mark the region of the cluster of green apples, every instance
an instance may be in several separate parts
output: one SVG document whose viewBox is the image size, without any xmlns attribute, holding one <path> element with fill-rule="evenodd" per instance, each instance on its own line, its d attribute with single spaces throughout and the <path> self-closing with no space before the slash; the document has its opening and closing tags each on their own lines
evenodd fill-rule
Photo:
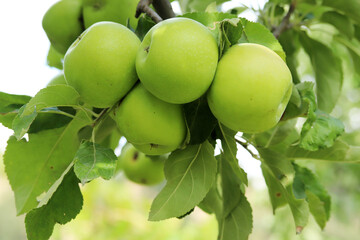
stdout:
<svg viewBox="0 0 360 240">
<path fill-rule="evenodd" d="M 136 0 L 61 0 L 50 7 L 43 17 L 42 25 L 54 49 L 61 54 L 65 54 L 69 47 L 86 28 L 97 22 L 104 21 L 110 21 L 119 23 L 124 25 L 128 25 L 134 28 L 137 26 L 137 21 L 134 15 L 138 1 Z"/>
<path fill-rule="evenodd" d="M 54 16 L 50 9 L 44 18 L 44 28 L 53 46 L 61 45 L 66 51 L 64 59 L 64 73 L 66 83 L 77 90 L 85 104 L 98 108 L 114 108 L 112 115 L 121 133 L 135 148 L 148 155 L 162 155 L 173 151 L 184 145 L 187 134 L 187 128 L 182 105 L 206 96 L 210 109 L 219 122 L 236 131 L 255 133 L 265 131 L 275 126 L 284 112 L 292 91 L 292 77 L 287 65 L 275 52 L 261 45 L 249 43 L 236 44 L 227 50 L 220 60 L 218 44 L 210 30 L 199 22 L 186 18 L 172 18 L 159 23 L 149 30 L 142 41 L 130 29 L 119 23 L 111 21 L 103 21 L 107 13 L 103 15 L 86 8 L 78 0 L 81 7 L 86 29 L 81 32 L 81 26 L 75 27 L 78 32 L 57 38 L 47 28 Z M 102 8 L 101 1 L 92 0 L 90 5 Z M 63 0 L 58 4 L 74 4 L 77 1 Z M 72 5 L 72 10 L 66 13 L 75 15 L 75 7 Z M 57 29 L 59 34 L 68 33 L 63 30 Z M 77 33 L 70 46 L 66 46 Z M 111 11 L 104 7 L 104 12 Z M 110 17 L 104 20 L 114 20 Z"/>
</svg>

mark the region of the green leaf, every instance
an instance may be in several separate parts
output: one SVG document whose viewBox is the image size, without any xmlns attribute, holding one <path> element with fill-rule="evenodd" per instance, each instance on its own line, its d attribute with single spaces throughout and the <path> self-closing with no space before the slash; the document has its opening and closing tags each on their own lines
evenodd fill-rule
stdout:
<svg viewBox="0 0 360 240">
<path fill-rule="evenodd" d="M 229 163 L 239 180 L 246 185 L 248 185 L 248 182 L 247 175 L 243 169 L 239 166 L 238 161 L 236 157 L 237 151 L 237 147 L 235 139 L 235 136 L 236 132 L 226 127 L 220 123 L 219 122 L 219 126 L 221 133 L 222 137 L 221 138 L 222 147 L 224 152 L 224 160 L 225 160 Z"/>
<path fill-rule="evenodd" d="M 345 128 L 343 124 L 340 120 L 335 118 L 324 112 L 317 110 L 314 117 L 309 117 L 304 124 L 301 132 L 300 147 L 310 151 L 316 151 L 322 148 L 328 148 L 332 146 L 339 135 L 340 135 L 344 132 Z"/>
<path fill-rule="evenodd" d="M 55 223 L 64 224 L 70 221 L 75 218 L 80 211 L 82 207 L 83 203 L 83 198 L 78 184 L 78 180 L 72 170 L 64 178 L 62 182 L 47 204 L 39 208 L 35 209 L 31 211 L 26 215 L 25 222 L 26 229 L 27 235 L 28 240 L 45 240 L 49 239 L 53 231 Z"/>
<path fill-rule="evenodd" d="M 17 115 L 17 112 L 10 112 L 12 113 L 8 113 L 2 114 L 0 112 L 0 122 L 3 126 L 8 128 L 11 129 L 12 129 L 12 124 L 14 119 Z"/>
<path fill-rule="evenodd" d="M 51 113 L 43 111 L 38 114 L 36 118 L 32 123 L 27 133 L 36 133 L 45 130 L 62 127 L 68 124 L 73 118 L 64 115 L 60 115 L 56 113 Z M 70 111 L 75 114 L 76 111 Z M 55 112 L 59 112 L 61 111 L 57 111 Z"/>
<path fill-rule="evenodd" d="M 220 37 L 220 43 L 219 41 L 220 49 L 219 47 L 220 53 L 220 58 L 232 45 L 237 44 L 243 35 L 243 26 L 239 18 L 232 18 L 230 19 L 224 19 L 220 24 L 221 33 L 219 37 Z"/>
<path fill-rule="evenodd" d="M 210 214 L 214 212 L 219 221 L 222 216 L 222 212 L 223 204 L 222 200 L 218 191 L 215 184 L 214 184 L 205 197 L 200 203 L 198 206 L 199 207 L 204 211 Z"/>
<path fill-rule="evenodd" d="M 66 85 L 54 85 L 40 90 L 28 103 L 21 108 L 18 114 L 15 118 L 13 122 L 13 128 L 17 139 L 21 139 L 28 130 L 30 126 L 40 111 L 46 108 L 61 106 L 77 106 L 79 103 L 80 96 L 75 89 L 70 86 Z"/>
<path fill-rule="evenodd" d="M 221 167 L 220 171 L 221 177 L 222 192 L 223 204 L 223 210 L 222 217 L 225 218 L 233 211 L 238 204 L 239 201 L 241 196 L 241 186 L 232 168 L 229 163 L 225 158 L 224 154 L 222 154 L 221 157 Z"/>
<path fill-rule="evenodd" d="M 296 119 L 292 119 L 294 120 L 290 120 L 283 122 L 279 122 L 276 126 L 276 127 L 268 131 L 254 135 L 254 141 L 256 142 L 256 146 L 268 148 L 282 143 L 286 141 L 289 145 L 293 141 L 287 138 L 291 138 L 293 139 L 292 135 L 297 135 L 294 131 L 296 132 L 295 126 L 296 124 Z"/>
<path fill-rule="evenodd" d="M 197 21 L 201 23 L 209 29 L 217 40 L 218 45 L 221 39 L 220 31 L 222 23 L 223 20 L 227 20 L 236 18 L 237 20 L 237 16 L 228 13 L 216 12 L 194 12 L 190 13 L 187 13 L 181 16 L 183 17 L 192 19 Z M 240 33 L 240 34 L 239 39 L 242 33 L 242 30 L 238 32 Z"/>
<path fill-rule="evenodd" d="M 135 34 L 140 38 L 138 39 L 143 40 L 144 37 L 149 30 L 154 26 L 155 26 L 155 22 L 149 17 L 146 15 L 142 15 L 141 17 L 140 15 L 138 22 L 137 27 L 135 31 Z"/>
<path fill-rule="evenodd" d="M 339 31 L 341 33 L 346 36 L 350 39 L 354 36 L 354 27 L 352 23 L 348 17 L 335 11 L 328 11 L 330 12 L 326 12 L 322 15 L 320 20 L 323 22 L 331 24 L 336 27 Z"/>
<path fill-rule="evenodd" d="M 79 112 L 75 117 L 67 126 L 38 132 L 38 133 L 29 134 L 29 142 L 24 139 L 17 141 L 15 137 L 11 137 L 8 142 L 4 156 L 5 170 L 12 188 L 15 194 L 15 200 L 18 215 L 28 212 L 38 205 L 37 197 L 42 194 L 48 191 L 55 181 L 57 180 L 72 161 L 79 145 L 79 141 L 77 135 L 79 129 L 91 123 L 85 113 Z"/>
<path fill-rule="evenodd" d="M 334 40 L 335 40 L 346 47 L 348 50 L 350 54 L 353 61 L 353 70 L 358 74 L 360 74 L 360 67 L 359 69 L 360 61 L 360 42 L 354 38 L 351 40 L 350 40 L 346 38 L 341 35 L 338 35 L 334 36 Z"/>
<path fill-rule="evenodd" d="M 310 57 L 315 74 L 316 82 L 317 97 L 319 109 L 329 113 L 331 112 L 335 105 L 341 92 L 343 77 L 342 68 L 340 60 L 333 54 L 332 50 L 323 44 L 318 41 L 314 40 L 309 37 L 303 32 L 300 36 L 300 41 L 305 50 Z"/>
<path fill-rule="evenodd" d="M 281 45 L 271 32 L 263 25 L 262 24 L 249 21 L 244 18 L 241 18 L 241 22 L 244 27 L 244 31 L 246 38 L 246 42 L 255 43 L 263 45 L 269 48 L 274 51 L 285 61 L 286 61 L 286 56 Z"/>
<path fill-rule="evenodd" d="M 295 30 L 289 29 L 281 34 L 278 39 L 286 54 L 286 62 L 291 72 L 293 81 L 295 84 L 300 83 L 300 79 L 297 70 L 298 63 L 297 54 L 300 48 L 300 45 L 298 39 L 298 34 Z"/>
<path fill-rule="evenodd" d="M 115 172 L 116 166 L 116 162 L 117 158 L 112 149 L 105 148 L 93 142 L 85 141 L 80 146 L 75 156 L 75 160 L 74 171 L 76 175 L 81 181 L 83 184 L 96 178 L 101 177 L 106 180 L 108 180 L 112 178 Z"/>
<path fill-rule="evenodd" d="M 200 144 L 204 142 L 208 138 L 215 127 L 217 122 L 216 118 L 212 114 L 207 102 L 206 97 L 202 97 L 202 98 L 187 104 L 183 106 L 186 119 L 187 123 L 190 133 L 190 140 L 189 144 Z"/>
<path fill-rule="evenodd" d="M 47 63 L 50 67 L 54 67 L 60 69 L 60 70 L 63 69 L 63 61 L 64 55 L 63 55 L 55 50 L 53 46 L 51 45 L 48 52 L 47 59 Z"/>
<path fill-rule="evenodd" d="M 229 19 L 236 18 L 236 15 L 231 14 L 227 13 L 219 12 L 193 12 L 191 13 L 187 13 L 181 16 L 182 17 L 189 18 L 197 21 L 201 23 L 205 26 L 209 28 L 211 30 L 215 30 L 215 29 L 219 24 L 222 21 L 226 19 Z"/>
<path fill-rule="evenodd" d="M 27 133 L 30 127 L 30 126 L 35 119 L 37 115 L 37 112 L 34 111 L 33 113 L 27 115 L 23 115 L 23 113 L 26 107 L 26 105 L 25 105 L 21 107 L 18 113 L 12 122 L 12 128 L 14 131 L 14 136 L 19 140 Z"/>
<path fill-rule="evenodd" d="M 80 96 L 78 92 L 72 87 L 68 85 L 53 85 L 55 86 L 50 86 L 40 90 L 29 102 L 24 110 L 23 115 L 25 116 L 34 112 L 34 111 L 38 112 L 46 108 L 61 106 L 77 106 L 79 103 Z"/>
<path fill-rule="evenodd" d="M 282 117 L 281 118 L 282 121 L 284 121 L 295 118 L 300 117 L 305 117 L 306 115 L 309 111 L 310 108 L 312 112 L 315 110 L 316 106 L 316 99 L 314 91 L 314 84 L 310 82 L 301 82 L 303 83 L 299 83 L 292 88 L 292 94 L 288 104 Z M 300 103 L 299 105 L 299 101 L 300 99 Z"/>
<path fill-rule="evenodd" d="M 252 231 L 253 224 L 252 223 L 252 210 L 250 205 L 245 196 L 241 193 L 240 199 L 235 209 L 223 220 L 219 224 L 219 233 L 218 240 L 247 240 L 249 236 Z"/>
<path fill-rule="evenodd" d="M 354 25 L 355 30 L 354 34 L 356 39 L 360 41 L 360 24 L 356 24 L 358 25 Z"/>
<path fill-rule="evenodd" d="M 345 0 L 341 1 L 331 0 L 323 0 L 322 3 L 323 6 L 328 6 L 333 8 L 336 10 L 341 11 L 348 16 L 358 23 L 360 23 L 360 1 L 356 0 Z"/>
<path fill-rule="evenodd" d="M 286 155 L 290 158 L 296 160 L 321 160 L 325 161 L 346 162 L 360 162 L 360 146 L 352 146 L 348 144 L 341 140 L 336 140 L 331 148 L 321 149 L 317 151 L 310 151 L 303 149 L 298 146 L 293 146 L 288 149 Z"/>
<path fill-rule="evenodd" d="M 283 192 L 284 191 L 283 187 L 279 182 L 279 180 L 272 175 L 269 168 L 267 166 L 266 168 L 262 168 L 262 172 L 267 186 L 271 204 L 273 210 L 273 214 L 275 214 L 276 209 L 283 206 L 287 204 L 287 200 Z"/>
<path fill-rule="evenodd" d="M 205 10 L 211 3 L 215 2 L 218 4 L 228 1 L 229 0 L 179 0 L 179 2 L 182 12 L 187 12 L 198 11 L 200 12 Z"/>
<path fill-rule="evenodd" d="M 155 199 L 152 204 L 149 217 L 149 221 L 154 221 L 181 216 L 188 212 L 202 201 L 210 189 L 214 181 L 217 170 L 217 164 L 214 155 L 214 148 L 209 142 L 205 142 L 200 145 L 190 145 L 183 150 L 177 150 L 172 153 L 166 161 L 164 169 L 167 183 Z"/>
<path fill-rule="evenodd" d="M 281 182 L 267 165 L 263 163 L 261 166 L 262 171 L 269 190 L 270 196 L 272 200 L 276 197 L 281 198 L 279 197 L 283 198 L 279 201 L 283 204 L 285 200 L 289 205 L 292 212 L 296 227 L 297 234 L 301 232 L 306 225 L 308 221 L 309 213 L 309 207 L 307 202 L 303 199 L 296 199 L 292 191 L 291 185 L 284 186 Z M 272 206 L 275 212 L 275 206 L 281 206 L 279 205 Z M 279 202 L 277 201 L 274 203 L 279 204 Z"/>
<path fill-rule="evenodd" d="M 304 167 L 300 167 L 300 166 L 294 163 L 295 175 L 293 186 L 295 196 L 299 195 L 302 199 L 305 195 L 309 204 L 310 211 L 321 228 L 324 229 L 325 226 L 330 217 L 330 208 L 331 200 L 329 195 L 323 186 L 319 182 L 315 175 L 308 169 Z"/>
<path fill-rule="evenodd" d="M 286 156 L 267 148 L 257 148 L 263 161 L 272 172 L 273 175 L 286 186 L 290 182 L 292 181 L 294 170 L 291 162 Z"/>
<path fill-rule="evenodd" d="M 29 102 L 31 98 L 30 96 L 23 95 L 19 95 L 9 94 L 2 92 L 0 92 L 0 114 L 2 115 L 6 113 L 12 112 L 19 109 L 25 104 Z"/>
</svg>

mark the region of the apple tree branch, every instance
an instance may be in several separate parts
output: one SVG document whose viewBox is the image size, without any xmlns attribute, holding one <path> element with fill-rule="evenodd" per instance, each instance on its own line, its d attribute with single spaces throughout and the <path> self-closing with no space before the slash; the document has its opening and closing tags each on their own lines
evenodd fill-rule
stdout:
<svg viewBox="0 0 360 240">
<path fill-rule="evenodd" d="M 284 17 L 279 25 L 274 29 L 273 34 L 276 38 L 280 38 L 279 37 L 284 31 L 288 30 L 291 26 L 290 22 L 290 18 L 293 13 L 295 10 L 296 4 L 296 0 L 293 0 L 290 5 L 290 7 L 287 13 Z"/>
<path fill-rule="evenodd" d="M 175 14 L 172 9 L 170 2 L 167 0 L 140 0 L 137 6 L 135 17 L 138 18 L 142 12 L 143 13 L 147 14 L 155 23 L 158 23 L 164 19 L 175 17 Z M 156 11 L 153 10 L 150 6 L 152 3 Z"/>
</svg>

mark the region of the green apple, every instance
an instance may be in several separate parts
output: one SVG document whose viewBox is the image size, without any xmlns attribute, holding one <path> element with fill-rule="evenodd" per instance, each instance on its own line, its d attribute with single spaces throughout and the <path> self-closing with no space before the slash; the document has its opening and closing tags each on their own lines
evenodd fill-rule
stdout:
<svg viewBox="0 0 360 240">
<path fill-rule="evenodd" d="M 136 58 L 136 70 L 141 81 L 148 91 L 160 99 L 172 103 L 180 104 L 190 102 L 195 100 L 205 93 L 211 84 L 215 73 L 218 60 L 218 47 L 215 39 L 209 30 L 200 23 L 190 19 L 184 18 L 172 18 L 161 22 L 150 29 L 143 39 Z"/>
<path fill-rule="evenodd" d="M 47 85 L 48 86 L 58 85 L 60 84 L 65 85 L 67 84 L 63 73 L 62 71 L 61 73 L 57 75 L 51 80 L 50 81 Z"/>
<path fill-rule="evenodd" d="M 249 43 L 233 45 L 223 56 L 219 62 L 214 81 L 208 93 L 207 97 L 210 108 L 215 117 L 224 125 L 233 130 L 248 133 L 255 133 L 265 131 L 275 126 L 280 119 L 285 109 L 291 95 L 292 89 L 292 78 L 291 73 L 286 64 L 274 51 L 262 45 Z"/>
<path fill-rule="evenodd" d="M 139 150 L 149 155 L 161 155 L 172 151 L 178 148 L 184 141 L 186 134 L 186 127 L 181 105 L 173 104 L 165 102 L 155 97 L 144 88 L 142 84 L 139 84 L 126 96 L 115 111 L 115 120 L 122 135 Z"/>
<path fill-rule="evenodd" d="M 132 145 L 128 143 L 123 147 L 119 160 L 118 164 L 120 165 L 128 179 L 136 183 L 147 185 L 154 185 L 159 183 L 164 180 L 164 172 L 163 170 L 164 166 L 164 162 L 166 159 L 166 155 L 154 156 L 148 156 L 138 150 Z"/>
<path fill-rule="evenodd" d="M 52 45 L 59 53 L 65 54 L 70 45 L 71 45 L 82 32 L 84 29 L 82 21 L 82 0 L 63 0 L 58 2 L 51 6 L 45 14 L 42 21 L 42 26 Z"/>
<path fill-rule="evenodd" d="M 119 23 L 126 26 L 129 18 L 131 27 L 136 28 L 137 24 L 137 20 L 135 17 L 136 8 L 139 1 L 137 0 L 83 0 L 83 13 L 84 23 L 86 28 L 90 27 L 94 23 L 102 21 L 110 21 Z"/>
<path fill-rule="evenodd" d="M 64 72 L 67 83 L 78 91 L 84 102 L 94 107 L 101 108 L 109 107 L 119 100 L 128 92 L 138 79 L 135 68 L 135 62 L 136 54 L 140 44 L 140 41 L 134 33 L 124 26 L 120 24 L 112 22 L 99 22 L 84 31 L 77 40 L 71 45 L 64 58 Z"/>
</svg>

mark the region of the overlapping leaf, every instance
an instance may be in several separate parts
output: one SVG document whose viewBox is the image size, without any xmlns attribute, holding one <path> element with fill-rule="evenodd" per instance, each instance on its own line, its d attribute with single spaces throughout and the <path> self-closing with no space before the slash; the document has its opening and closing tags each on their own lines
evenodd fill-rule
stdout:
<svg viewBox="0 0 360 240">
<path fill-rule="evenodd" d="M 26 215 L 25 222 L 26 229 L 28 240 L 45 240 L 49 239 L 52 233 L 55 223 L 64 224 L 70 221 L 75 218 L 82 208 L 83 200 L 78 183 L 78 180 L 75 175 L 73 171 L 70 171 L 64 178 L 62 182 L 46 205 L 31 211 Z"/>
<path fill-rule="evenodd" d="M 241 193 L 240 199 L 235 209 L 224 219 L 219 223 L 219 233 L 218 240 L 247 240 L 249 236 L 252 231 L 252 210 L 250 205 L 245 196 Z"/>
<path fill-rule="evenodd" d="M 247 42 L 260 44 L 265 46 L 271 49 L 275 52 L 285 61 L 286 61 L 286 56 L 281 45 L 271 32 L 263 25 L 258 23 L 251 22 L 244 18 L 241 18 L 241 23 L 242 23 L 246 39 Z"/>
<path fill-rule="evenodd" d="M 184 215 L 202 201 L 210 189 L 214 181 L 217 169 L 217 164 L 214 155 L 214 147 L 208 142 L 204 142 L 203 144 L 197 145 L 189 145 L 186 149 L 174 151 L 166 161 L 164 169 L 167 182 L 165 186 L 153 201 L 149 217 L 149 220 L 154 221 L 161 220 L 173 217 L 178 217 Z"/>
<path fill-rule="evenodd" d="M 299 160 L 321 160 L 325 161 L 348 162 L 360 162 L 360 146 L 352 146 L 343 141 L 338 139 L 334 143 L 332 147 L 324 149 L 320 149 L 317 151 L 310 151 L 303 149 L 298 146 L 293 146 L 289 147 L 286 154 L 288 158 Z"/>
<path fill-rule="evenodd" d="M 12 111 L 20 109 L 23 105 L 30 101 L 31 97 L 30 96 L 22 95 L 9 94 L 2 92 L 0 92 L 0 114 L 2 115 L 6 113 L 12 112 Z"/>
<path fill-rule="evenodd" d="M 303 47 L 309 56 L 311 60 L 313 69 L 315 73 L 316 83 L 317 100 L 319 109 L 328 113 L 332 111 L 337 101 L 341 91 L 343 80 L 343 76 L 341 64 L 340 59 L 333 54 L 332 50 L 320 42 L 310 38 L 303 32 L 300 36 L 300 41 Z"/>
<path fill-rule="evenodd" d="M 195 101 L 184 105 L 184 111 L 187 123 L 190 133 L 190 140 L 189 144 L 200 144 L 204 142 L 209 137 L 215 126 L 217 122 L 216 118 L 215 118 L 211 112 L 207 102 L 206 97 L 203 97 Z"/>
<path fill-rule="evenodd" d="M 232 130 L 229 129 L 220 123 L 219 122 L 219 126 L 222 136 L 221 140 L 224 153 L 224 160 L 228 162 L 239 180 L 246 185 L 248 185 L 248 182 L 247 175 L 244 170 L 240 167 L 237 158 L 237 147 L 235 139 L 235 136 L 236 132 Z"/>
<path fill-rule="evenodd" d="M 293 185 L 294 193 L 297 198 L 303 198 L 306 196 L 309 206 L 310 211 L 321 228 L 324 229 L 325 226 L 330 217 L 330 204 L 331 200 L 329 195 L 325 189 L 320 183 L 313 173 L 308 169 L 304 167 L 300 167 L 298 164 L 294 164 L 295 173 L 296 172 Z"/>
<path fill-rule="evenodd" d="M 331 147 L 334 143 L 337 137 L 343 133 L 345 128 L 343 124 L 340 120 L 333 117 L 324 112 L 317 110 L 315 112 L 315 116 L 311 117 L 310 116 L 304 124 L 301 133 L 301 138 L 300 147 L 301 147 L 307 150 L 314 151 L 318 150 L 322 148 L 327 148 Z"/>
<path fill-rule="evenodd" d="M 305 199 L 296 199 L 292 191 L 292 186 L 290 185 L 284 186 L 279 180 L 272 171 L 266 164 L 262 164 L 261 167 L 265 180 L 267 184 L 271 200 L 274 205 L 273 206 L 274 211 L 277 209 L 275 208 L 282 205 L 285 203 L 289 204 L 290 208 L 292 212 L 296 227 L 297 233 L 300 233 L 307 224 L 309 215 L 309 208 L 308 204 Z"/>
<path fill-rule="evenodd" d="M 57 85 L 53 86 L 50 86 L 41 90 L 25 105 L 24 105 L 15 118 L 13 122 L 13 128 L 15 132 L 15 136 L 20 140 L 28 130 L 31 124 L 34 120 L 40 111 L 46 108 L 61 106 L 75 106 L 79 104 L 80 95 L 78 93 L 75 89 L 69 86 L 65 85 Z"/>
<path fill-rule="evenodd" d="M 113 177 L 116 167 L 116 162 L 117 158 L 113 151 L 113 150 L 103 147 L 101 145 L 88 141 L 84 141 L 80 146 L 75 156 L 75 162 L 74 169 L 76 176 L 80 179 L 83 184 L 89 181 L 99 177 L 108 180 Z"/>
<path fill-rule="evenodd" d="M 47 63 L 50 67 L 54 67 L 58 69 L 63 69 L 63 61 L 64 55 L 63 55 L 55 50 L 53 46 L 51 45 L 48 52 L 47 59 Z"/>
<path fill-rule="evenodd" d="M 5 169 L 12 188 L 15 194 L 15 201 L 18 214 L 26 213 L 38 205 L 37 197 L 42 194 L 48 191 L 53 184 L 62 174 L 73 160 L 75 154 L 78 148 L 79 144 L 77 133 L 81 128 L 90 123 L 86 114 L 80 111 L 69 124 L 63 127 L 38 132 L 38 133 L 29 134 L 29 141 L 22 139 L 18 142 L 14 136 L 9 139 L 4 157 Z"/>
</svg>

